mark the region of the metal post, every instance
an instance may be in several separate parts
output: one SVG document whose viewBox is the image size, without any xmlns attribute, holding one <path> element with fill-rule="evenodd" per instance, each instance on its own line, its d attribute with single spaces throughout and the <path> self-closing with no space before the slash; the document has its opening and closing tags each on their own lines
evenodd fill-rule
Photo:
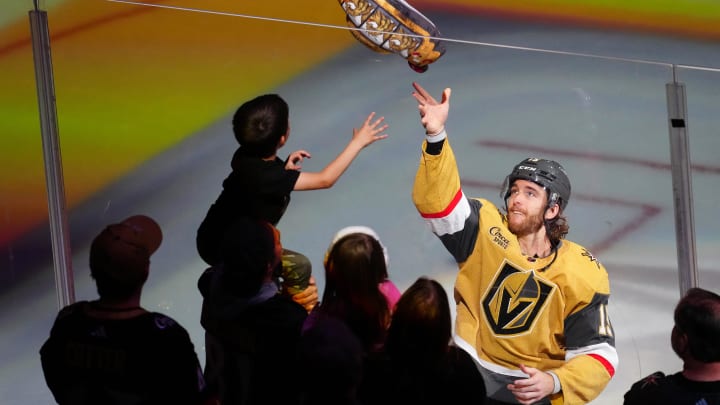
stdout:
<svg viewBox="0 0 720 405">
<path fill-rule="evenodd" d="M 29 12 L 38 99 L 48 198 L 49 216 L 57 298 L 58 304 L 60 308 L 75 302 L 73 276 L 71 262 L 71 250 L 69 244 L 69 234 L 66 217 L 64 184 L 58 134 L 57 116 L 47 14 L 45 11 L 38 10 L 36 5 L 36 9 Z"/>
<path fill-rule="evenodd" d="M 698 274 L 697 269 L 692 186 L 691 175 L 691 161 L 689 153 L 689 142 L 687 130 L 687 103 L 685 85 L 676 81 L 676 66 L 673 66 L 673 83 L 666 83 L 666 95 L 668 108 L 670 148 L 674 202 L 677 252 L 680 295 L 684 296 L 687 290 L 698 285 Z"/>
</svg>

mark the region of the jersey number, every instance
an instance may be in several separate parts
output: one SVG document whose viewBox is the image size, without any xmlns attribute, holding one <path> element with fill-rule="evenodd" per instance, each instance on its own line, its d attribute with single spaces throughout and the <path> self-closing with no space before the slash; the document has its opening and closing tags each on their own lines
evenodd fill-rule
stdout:
<svg viewBox="0 0 720 405">
<path fill-rule="evenodd" d="M 607 308 L 607 304 L 599 304 L 599 328 L 598 333 L 602 336 L 613 337 L 613 329 L 609 317 Z"/>
</svg>

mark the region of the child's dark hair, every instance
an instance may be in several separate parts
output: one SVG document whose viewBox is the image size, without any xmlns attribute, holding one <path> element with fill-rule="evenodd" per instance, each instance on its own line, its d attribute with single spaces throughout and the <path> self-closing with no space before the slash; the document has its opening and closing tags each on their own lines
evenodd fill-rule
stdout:
<svg viewBox="0 0 720 405">
<path fill-rule="evenodd" d="M 344 320 L 369 351 L 384 341 L 386 329 L 390 319 L 390 312 L 386 298 L 379 290 L 378 284 L 383 281 L 382 274 L 386 274 L 386 265 L 382 247 L 376 239 L 367 234 L 356 233 L 345 236 L 336 242 L 329 253 L 326 265 L 326 283 L 322 301 L 319 308 L 322 313 Z"/>
<path fill-rule="evenodd" d="M 275 154 L 281 137 L 287 133 L 289 125 L 289 106 L 278 94 L 265 94 L 257 97 L 241 105 L 235 113 L 232 121 L 235 138 L 248 154 L 263 158 L 271 156 Z"/>
</svg>

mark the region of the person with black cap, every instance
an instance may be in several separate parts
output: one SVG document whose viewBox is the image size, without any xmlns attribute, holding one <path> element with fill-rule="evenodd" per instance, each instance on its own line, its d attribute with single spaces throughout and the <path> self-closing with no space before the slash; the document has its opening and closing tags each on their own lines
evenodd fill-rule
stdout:
<svg viewBox="0 0 720 405">
<path fill-rule="evenodd" d="M 140 304 L 143 286 L 149 275 L 150 257 L 160 246 L 162 239 L 161 227 L 151 218 L 143 215 L 137 215 L 106 227 L 91 243 L 89 265 L 99 296 L 97 300 L 76 302 L 60 310 L 48 338 L 40 350 L 41 362 L 46 382 L 58 404 L 157 404 L 161 403 L 184 404 L 206 404 L 205 384 L 197 356 L 187 331 L 173 319 L 160 313 L 147 311 Z"/>
<path fill-rule="evenodd" d="M 439 102 L 417 83 L 413 83 L 415 97 L 426 135 L 413 192 L 413 201 L 418 211 L 458 264 L 459 271 L 455 285 L 456 311 L 456 344 L 473 356 L 484 378 L 490 404 L 578 404 L 590 402 L 602 392 L 615 373 L 618 363 L 613 331 L 608 313 L 610 291 L 608 273 L 596 257 L 584 247 L 564 239 L 569 229 L 564 215 L 571 193 L 570 182 L 564 168 L 555 161 L 539 158 L 528 158 L 517 164 L 506 178 L 501 195 L 506 207 L 503 211 L 487 199 L 466 197 L 462 189 L 456 161 L 444 127 L 448 117 L 451 89 L 446 88 Z"/>
</svg>

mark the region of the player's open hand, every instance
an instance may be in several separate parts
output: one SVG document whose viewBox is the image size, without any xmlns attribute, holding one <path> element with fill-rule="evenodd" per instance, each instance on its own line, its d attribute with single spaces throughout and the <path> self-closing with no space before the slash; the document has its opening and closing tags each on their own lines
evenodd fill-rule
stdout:
<svg viewBox="0 0 720 405">
<path fill-rule="evenodd" d="M 442 94 L 441 103 L 435 99 L 421 86 L 417 83 L 413 82 L 413 86 L 415 90 L 412 95 L 418 102 L 418 108 L 421 118 L 421 122 L 425 129 L 427 134 L 438 134 L 443 130 L 448 117 L 451 92 L 451 88 L 445 88 Z"/>
<path fill-rule="evenodd" d="M 304 150 L 299 150 L 291 153 L 286 161 L 285 170 L 302 170 L 302 161 L 306 158 L 310 159 L 311 157 L 310 153 Z"/>
<path fill-rule="evenodd" d="M 541 400 L 552 393 L 554 389 L 554 380 L 551 375 L 541 370 L 523 365 L 520 366 L 521 371 L 529 376 L 529 378 L 523 379 L 519 379 L 508 385 L 507 387 L 521 404 L 529 405 Z"/>
<path fill-rule="evenodd" d="M 360 142 L 363 147 L 371 144 L 379 140 L 385 139 L 389 135 L 381 133 L 388 128 L 388 124 L 384 124 L 384 116 L 374 120 L 375 112 L 373 112 L 368 115 L 360 129 L 354 128 L 353 131 L 353 141 Z"/>
</svg>

